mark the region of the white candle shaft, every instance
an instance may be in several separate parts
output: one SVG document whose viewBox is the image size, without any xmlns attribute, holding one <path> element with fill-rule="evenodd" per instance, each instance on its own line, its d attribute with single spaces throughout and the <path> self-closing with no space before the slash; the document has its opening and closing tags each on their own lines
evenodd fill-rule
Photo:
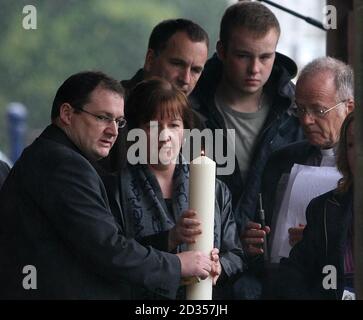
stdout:
<svg viewBox="0 0 363 320">
<path fill-rule="evenodd" d="M 196 243 L 189 246 L 189 250 L 197 250 L 209 255 L 213 248 L 214 238 L 214 221 L 215 199 L 215 179 L 216 165 L 214 161 L 205 156 L 201 156 L 193 160 L 190 165 L 189 203 L 189 207 L 197 212 L 197 216 L 201 223 L 202 234 L 197 237 Z M 187 291 L 187 300 L 212 300 L 212 280 L 210 276 L 208 278 L 198 283 L 188 286 Z"/>
</svg>

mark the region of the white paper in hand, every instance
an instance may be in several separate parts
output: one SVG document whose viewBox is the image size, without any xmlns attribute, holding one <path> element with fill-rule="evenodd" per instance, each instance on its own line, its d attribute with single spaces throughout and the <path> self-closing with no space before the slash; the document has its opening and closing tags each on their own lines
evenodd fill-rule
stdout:
<svg viewBox="0 0 363 320">
<path fill-rule="evenodd" d="M 284 227 L 282 231 L 283 237 L 283 241 L 279 253 L 279 257 L 288 257 L 291 249 L 289 242 L 288 229 L 292 227 L 296 227 L 300 224 L 306 224 L 306 208 L 312 199 L 337 187 L 337 182 L 342 177 L 335 167 L 317 167 L 295 164 L 293 168 L 294 174 L 289 177 L 294 180 L 289 182 L 290 190 L 287 208 L 286 219 Z"/>
</svg>

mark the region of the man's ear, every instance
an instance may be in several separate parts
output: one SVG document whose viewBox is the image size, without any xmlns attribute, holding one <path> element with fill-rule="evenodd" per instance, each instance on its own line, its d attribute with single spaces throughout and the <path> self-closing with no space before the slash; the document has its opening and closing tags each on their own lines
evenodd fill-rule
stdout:
<svg viewBox="0 0 363 320">
<path fill-rule="evenodd" d="M 354 111 L 355 105 L 355 103 L 353 99 L 348 99 L 348 101 L 346 105 L 347 107 L 347 114 L 353 111 Z"/>
<path fill-rule="evenodd" d="M 222 40 L 218 40 L 217 44 L 216 45 L 216 50 L 218 58 L 222 61 L 225 59 L 226 53 L 225 47 L 223 45 L 221 41 Z"/>
<path fill-rule="evenodd" d="M 59 117 L 62 123 L 69 125 L 71 121 L 71 119 L 73 115 L 74 114 L 73 109 L 69 103 L 63 103 L 60 107 L 60 113 Z"/>
<path fill-rule="evenodd" d="M 149 73 L 154 63 L 155 57 L 156 56 L 154 50 L 152 49 L 148 49 L 146 54 L 144 66 L 144 70 Z"/>
</svg>

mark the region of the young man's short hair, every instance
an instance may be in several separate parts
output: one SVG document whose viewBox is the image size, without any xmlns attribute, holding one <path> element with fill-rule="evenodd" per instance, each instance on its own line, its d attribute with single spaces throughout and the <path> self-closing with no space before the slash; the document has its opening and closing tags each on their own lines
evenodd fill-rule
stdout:
<svg viewBox="0 0 363 320">
<path fill-rule="evenodd" d="M 229 38 L 233 30 L 239 27 L 243 27 L 258 35 L 265 35 L 270 30 L 274 28 L 280 36 L 280 26 L 278 20 L 271 10 L 258 2 L 253 2 L 241 1 L 227 8 L 222 18 L 220 28 L 220 40 L 223 46 L 227 49 Z"/>
</svg>

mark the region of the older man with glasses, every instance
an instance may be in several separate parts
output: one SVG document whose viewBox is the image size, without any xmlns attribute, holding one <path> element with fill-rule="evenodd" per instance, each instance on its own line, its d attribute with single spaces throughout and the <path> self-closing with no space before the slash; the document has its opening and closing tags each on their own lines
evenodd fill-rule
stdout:
<svg viewBox="0 0 363 320">
<path fill-rule="evenodd" d="M 255 221 L 248 222 L 248 227 L 242 239 L 244 245 L 250 248 L 250 253 L 258 263 L 264 253 L 271 271 L 282 257 L 281 253 L 286 251 L 287 246 L 293 246 L 301 239 L 304 228 L 304 224 L 298 224 L 286 229 L 288 218 L 291 222 L 291 212 L 286 212 L 288 208 L 294 207 L 292 191 L 295 181 L 295 167 L 300 169 L 304 166 L 321 167 L 335 167 L 335 151 L 339 138 L 340 128 L 345 118 L 354 108 L 354 94 L 353 71 L 347 64 L 330 57 L 323 57 L 314 60 L 304 67 L 300 74 L 296 86 L 294 114 L 298 117 L 307 141 L 299 142 L 287 146 L 272 154 L 266 166 L 263 174 L 261 191 L 262 199 L 262 207 L 256 203 Z M 312 179 L 307 179 L 304 183 L 304 188 L 300 192 L 308 194 L 317 182 Z M 259 213 L 264 209 L 266 226 L 264 230 L 260 230 L 261 221 Z M 269 275 L 264 267 L 258 277 L 264 277 L 267 282 Z M 270 233 L 267 237 L 267 247 L 268 252 L 264 252 L 262 245 L 266 238 L 266 233 Z M 283 238 L 288 244 L 281 243 Z M 270 293 L 265 292 L 268 298 Z"/>
</svg>

